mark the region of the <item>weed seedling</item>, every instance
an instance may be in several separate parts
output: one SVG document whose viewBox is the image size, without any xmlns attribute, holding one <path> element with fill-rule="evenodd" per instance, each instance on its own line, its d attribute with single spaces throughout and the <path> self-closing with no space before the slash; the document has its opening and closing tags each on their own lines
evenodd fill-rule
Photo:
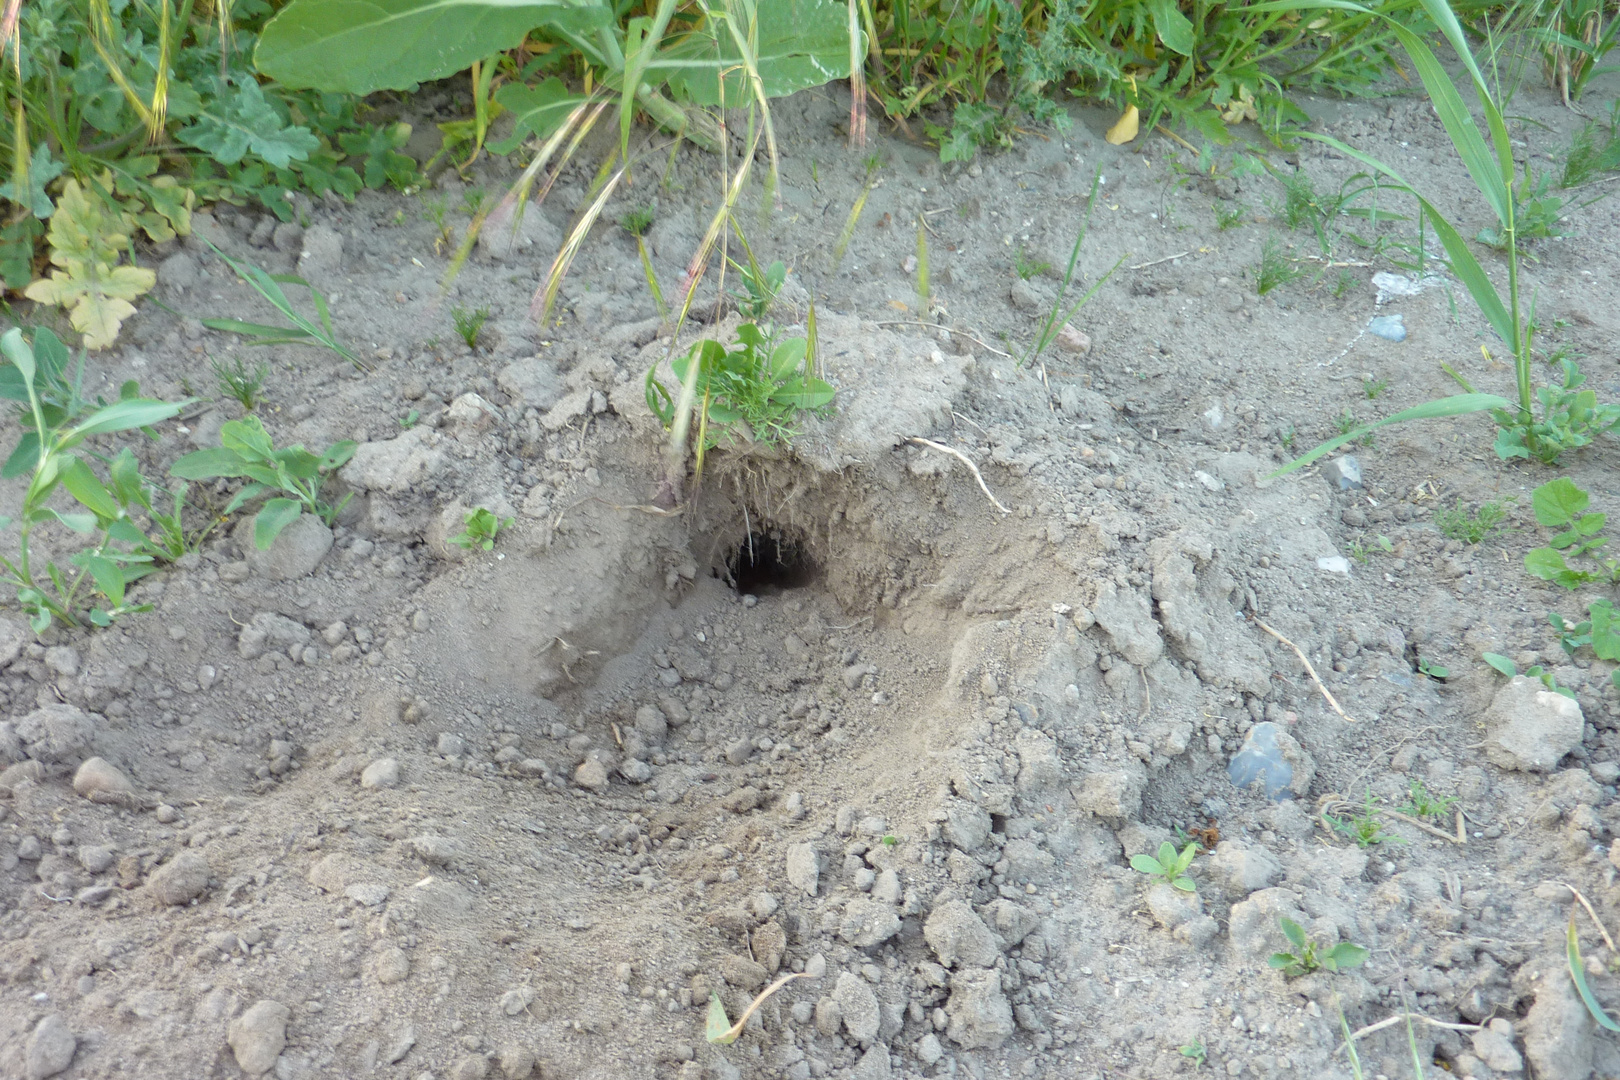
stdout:
<svg viewBox="0 0 1620 1080">
<path fill-rule="evenodd" d="M 1247 213 L 1246 207 L 1239 204 L 1233 204 L 1229 207 L 1217 203 L 1214 207 L 1215 222 L 1218 231 L 1226 231 L 1243 225 L 1246 219 Z"/>
<path fill-rule="evenodd" d="M 1265 296 L 1274 290 L 1301 277 L 1304 272 L 1291 264 L 1274 238 L 1268 238 L 1262 248 L 1261 258 L 1256 270 L 1256 287 L 1259 296 Z"/>
<path fill-rule="evenodd" d="M 1482 504 L 1473 514 L 1464 509 L 1459 498 L 1453 508 L 1437 507 L 1433 514 L 1433 520 L 1438 530 L 1449 539 L 1461 541 L 1471 545 L 1480 543 L 1494 532 L 1506 519 L 1507 513 L 1503 503 L 1494 501 Z"/>
<path fill-rule="evenodd" d="M 220 259 L 293 323 L 291 328 L 226 319 L 204 319 L 200 322 L 207 328 L 246 335 L 250 345 L 302 344 L 322 346 L 340 355 L 361 371 L 367 368 L 356 355 L 336 340 L 325 298 L 313 285 L 297 275 L 271 274 L 256 266 L 235 260 L 205 240 Z M 294 309 L 281 288 L 283 284 L 303 285 L 309 289 L 316 309 L 319 325 L 304 318 Z"/>
<path fill-rule="evenodd" d="M 449 543 L 468 550 L 477 547 L 485 551 L 491 551 L 500 531 L 511 526 L 515 519 L 511 517 L 501 519 L 488 509 L 481 507 L 464 514 L 464 531 L 447 539 Z"/>
<path fill-rule="evenodd" d="M 439 253 L 444 247 L 451 245 L 452 231 L 447 221 L 448 207 L 446 199 L 442 195 L 424 201 L 423 217 L 437 229 L 434 244 L 435 253 Z"/>
<path fill-rule="evenodd" d="M 644 275 L 661 320 L 668 318 L 665 300 L 646 245 L 645 234 L 655 221 L 655 212 L 651 203 L 628 211 L 619 218 L 620 227 L 635 237 Z"/>
<path fill-rule="evenodd" d="M 262 388 L 269 369 L 267 364 L 261 363 L 250 370 L 240 357 L 234 357 L 230 363 L 212 360 L 211 367 L 221 394 L 237 401 L 246 412 L 253 412 L 262 400 Z"/>
<path fill-rule="evenodd" d="M 1539 664 L 1527 668 L 1522 674 L 1527 677 L 1539 679 L 1548 690 L 1574 700 L 1574 692 L 1558 683 L 1552 673 Z M 1509 658 L 1500 654 L 1485 652 L 1481 657 L 1489 666 L 1511 679 L 1520 674 L 1515 663 Z"/>
<path fill-rule="evenodd" d="M 893 834 L 886 834 L 881 838 L 881 842 L 886 846 L 893 848 L 899 843 L 899 838 Z"/>
<path fill-rule="evenodd" d="M 1021 246 L 1015 256 L 1014 270 L 1020 279 L 1027 281 L 1041 274 L 1052 267 L 1050 263 L 1030 258 Z"/>
<path fill-rule="evenodd" d="M 1357 287 L 1357 279 L 1347 270 L 1341 268 L 1332 288 L 1332 295 L 1337 299 L 1342 299 Z"/>
<path fill-rule="evenodd" d="M 1173 843 L 1166 841 L 1161 844 L 1157 857 L 1145 854 L 1133 855 L 1130 861 L 1132 868 L 1156 880 L 1168 883 L 1178 890 L 1190 893 L 1196 891 L 1196 885 L 1187 872 L 1199 849 L 1197 842 L 1191 842 L 1178 853 Z"/>
<path fill-rule="evenodd" d="M 1389 381 L 1388 377 L 1375 380 L 1369 375 L 1363 378 L 1363 389 L 1368 400 L 1375 400 L 1382 396 L 1389 386 Z"/>
<path fill-rule="evenodd" d="M 636 237 L 642 237 L 653 224 L 656 216 L 652 205 L 648 204 L 644 206 L 626 211 L 619 219 L 620 226 L 627 232 Z"/>
<path fill-rule="evenodd" d="M 1415 818 L 1445 818 L 1450 816 L 1456 800 L 1450 796 L 1436 796 L 1429 792 L 1421 779 L 1413 777 L 1409 783 L 1409 799 L 1399 808 L 1400 812 Z"/>
<path fill-rule="evenodd" d="M 1179 1047 L 1179 1052 L 1181 1056 L 1191 1061 L 1195 1070 L 1202 1068 L 1207 1062 L 1207 1049 L 1198 1039 L 1190 1043 Z"/>
<path fill-rule="evenodd" d="M 1590 497 L 1568 478 L 1561 476 L 1537 488 L 1532 494 L 1532 508 L 1539 523 L 1547 527 L 1564 530 L 1551 537 L 1549 546 L 1533 549 L 1524 556 L 1525 567 L 1531 575 L 1573 589 L 1589 583 L 1612 583 L 1620 580 L 1620 559 L 1603 558 L 1602 550 L 1609 538 L 1599 535 L 1607 520 L 1604 513 L 1585 513 Z M 1569 565 L 1569 560 L 1583 555 L 1598 565 L 1598 570 L 1577 569 Z"/>
<path fill-rule="evenodd" d="M 352 458 L 358 443 L 346 440 L 335 443 L 319 457 L 298 444 L 277 451 L 258 416 L 250 415 L 243 420 L 225 422 L 220 431 L 221 446 L 184 455 L 171 469 L 171 475 L 187 480 L 246 477 L 250 480 L 232 499 L 223 512 L 227 516 L 258 497 L 280 492 L 267 499 L 255 517 L 254 542 L 258 550 L 268 550 L 278 534 L 304 512 L 312 513 L 329 527 L 352 496 L 348 495 L 334 505 L 320 497 L 327 476 Z"/>
<path fill-rule="evenodd" d="M 1269 967 L 1280 971 L 1289 979 L 1323 970 L 1334 973 L 1361 966 L 1371 953 L 1365 947 L 1349 942 L 1340 942 L 1325 950 L 1313 939 L 1309 938 L 1299 924 L 1285 917 L 1279 917 L 1279 925 L 1294 951 L 1273 953 L 1268 959 Z"/>
<path fill-rule="evenodd" d="M 403 417 L 397 419 L 402 430 L 409 430 L 415 427 L 420 418 L 420 410 L 413 408 L 408 411 Z"/>
<path fill-rule="evenodd" d="M 486 306 L 471 310 L 453 305 L 451 312 L 457 333 L 470 349 L 476 348 L 481 331 L 490 314 L 490 309 Z"/>
<path fill-rule="evenodd" d="M 1437 681 L 1443 681 L 1449 677 L 1449 668 L 1439 665 L 1428 659 L 1420 656 L 1416 663 L 1418 672 Z"/>
<path fill-rule="evenodd" d="M 1378 815 L 1377 806 L 1378 800 L 1368 787 L 1360 812 L 1346 817 L 1340 817 L 1330 814 L 1323 815 L 1333 830 L 1365 849 L 1374 845 L 1398 839 L 1386 833 Z"/>
</svg>

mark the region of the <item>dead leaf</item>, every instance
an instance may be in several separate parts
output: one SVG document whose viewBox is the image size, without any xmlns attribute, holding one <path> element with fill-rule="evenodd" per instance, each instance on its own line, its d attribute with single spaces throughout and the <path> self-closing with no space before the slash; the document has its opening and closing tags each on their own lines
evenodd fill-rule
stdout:
<svg viewBox="0 0 1620 1080">
<path fill-rule="evenodd" d="M 1105 138 L 1108 143 L 1114 145 L 1122 145 L 1133 141 L 1139 133 L 1140 119 L 1138 107 L 1134 105 L 1128 105 L 1119 119 L 1105 134 Z"/>
</svg>

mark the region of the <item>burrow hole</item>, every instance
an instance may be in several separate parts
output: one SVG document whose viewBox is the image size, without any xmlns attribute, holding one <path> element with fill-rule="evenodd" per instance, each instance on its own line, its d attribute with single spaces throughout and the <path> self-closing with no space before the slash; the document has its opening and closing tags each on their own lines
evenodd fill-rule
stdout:
<svg viewBox="0 0 1620 1080">
<path fill-rule="evenodd" d="M 790 532 L 777 529 L 769 529 L 750 533 L 728 553 L 725 566 L 731 584 L 738 593 L 768 596 L 814 584 L 819 576 L 819 569 L 801 539 Z"/>
</svg>

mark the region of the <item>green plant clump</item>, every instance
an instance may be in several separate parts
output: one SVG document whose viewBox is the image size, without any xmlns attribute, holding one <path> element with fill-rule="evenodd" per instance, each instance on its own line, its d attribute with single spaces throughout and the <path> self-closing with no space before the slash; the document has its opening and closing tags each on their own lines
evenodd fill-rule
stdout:
<svg viewBox="0 0 1620 1080">
<path fill-rule="evenodd" d="M 1503 503 L 1492 501 L 1481 504 L 1476 511 L 1470 512 L 1464 508 L 1460 498 L 1452 508 L 1438 507 L 1433 512 L 1432 519 L 1440 533 L 1449 539 L 1461 541 L 1471 545 L 1479 544 L 1497 530 L 1507 518 L 1507 512 Z"/>
<path fill-rule="evenodd" d="M 184 455 L 171 469 L 171 475 L 188 480 L 206 480 L 220 478 L 246 478 L 250 481 L 232 499 L 223 512 L 227 516 L 255 499 L 269 495 L 254 519 L 254 546 L 267 551 L 281 531 L 305 512 L 313 514 L 330 527 L 351 497 L 347 494 L 336 505 L 321 498 L 321 491 L 328 476 L 352 457 L 358 445 L 352 441 L 340 441 L 318 456 L 297 444 L 277 451 L 258 417 L 250 415 L 244 419 L 225 423 L 221 429 L 221 446 Z"/>
<path fill-rule="evenodd" d="M 1605 557 L 1603 553 L 1609 539 L 1600 534 L 1606 523 L 1606 513 L 1586 513 L 1590 496 L 1567 477 L 1559 477 L 1533 490 L 1532 508 L 1539 523 L 1546 527 L 1564 530 L 1551 537 L 1548 546 L 1533 549 L 1524 556 L 1525 567 L 1532 576 L 1572 589 L 1591 583 L 1612 583 L 1620 580 L 1620 559 Z M 1569 564 L 1575 558 L 1587 558 L 1597 569 L 1586 569 Z"/>
<path fill-rule="evenodd" d="M 448 538 L 448 542 L 459 547 L 470 550 L 475 547 L 488 551 L 492 550 L 498 534 L 513 523 L 515 519 L 511 517 L 499 518 L 490 510 L 480 507 L 468 512 L 464 516 L 464 530 L 459 534 Z"/>
<path fill-rule="evenodd" d="M 1132 868 L 1155 879 L 1169 884 L 1178 890 L 1190 893 L 1196 891 L 1196 884 L 1187 872 L 1199 850 L 1199 845 L 1196 841 L 1188 843 L 1179 853 L 1171 842 L 1165 841 L 1161 845 L 1156 857 L 1145 853 L 1133 855 L 1130 861 Z"/>
<path fill-rule="evenodd" d="M 188 402 L 166 402 L 140 398 L 134 382 L 124 383 L 119 400 L 89 402 L 80 395 L 84 357 L 82 351 L 74 379 L 67 379 L 68 351 L 50 330 L 37 330 L 31 345 L 15 327 L 0 337 L 0 397 L 19 402 L 23 435 L 0 471 L 0 478 L 30 477 L 20 505 L 17 560 L 0 557 L 0 578 L 15 588 L 17 600 L 37 634 L 53 623 L 108 625 L 119 616 L 149 608 L 127 602 L 127 586 L 152 572 L 155 561 L 176 558 L 186 547 L 180 520 L 185 488 L 175 498 L 173 516 L 158 522 L 161 536 L 155 541 L 133 520 L 131 508 L 142 509 L 155 521 L 165 516 L 154 506 L 156 491 L 140 474 L 132 453 L 126 448 L 110 460 L 85 446 L 93 436 L 144 429 L 178 414 Z M 91 539 L 88 545 L 68 558 L 73 570 L 48 561 L 41 579 L 32 560 L 31 539 L 37 526 L 56 524 Z M 54 510 L 48 503 L 59 488 L 71 495 L 86 512 Z M 92 461 L 106 464 L 107 481 L 96 474 Z M 86 592 L 102 598 L 85 611 Z"/>
<path fill-rule="evenodd" d="M 470 349 L 476 348 L 482 329 L 490 314 L 490 308 L 486 306 L 471 310 L 454 305 L 451 309 L 452 318 L 458 335 Z"/>
<path fill-rule="evenodd" d="M 1361 966 L 1371 953 L 1365 947 L 1349 942 L 1340 942 L 1324 950 L 1314 939 L 1309 938 L 1299 924 L 1285 917 L 1279 917 L 1279 925 L 1294 951 L 1273 953 L 1268 959 L 1268 965 L 1290 979 L 1320 971 L 1335 973 Z"/>
<path fill-rule="evenodd" d="M 262 387 L 269 370 L 267 364 L 261 363 L 250 369 L 240 357 L 233 357 L 230 362 L 215 360 L 210 363 L 221 394 L 238 402 L 246 412 L 253 412 L 262 400 Z"/>
<path fill-rule="evenodd" d="M 1385 831 L 1377 807 L 1379 801 L 1369 788 L 1366 792 L 1359 813 L 1347 816 L 1325 814 L 1324 818 L 1335 832 L 1351 840 L 1364 849 L 1377 844 L 1399 840 Z"/>
</svg>

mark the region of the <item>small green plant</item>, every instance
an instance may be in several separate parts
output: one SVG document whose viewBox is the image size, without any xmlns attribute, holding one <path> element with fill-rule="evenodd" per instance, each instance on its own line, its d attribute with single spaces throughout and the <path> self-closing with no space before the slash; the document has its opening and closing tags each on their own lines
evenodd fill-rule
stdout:
<svg viewBox="0 0 1620 1080">
<path fill-rule="evenodd" d="M 1414 776 L 1409 782 L 1409 796 L 1407 802 L 1400 807 L 1400 812 L 1417 819 L 1432 818 L 1445 818 L 1450 816 L 1456 801 L 1452 796 L 1436 796 L 1429 792 L 1421 779 Z"/>
<path fill-rule="evenodd" d="M 620 227 L 635 237 L 636 243 L 646 282 L 653 297 L 661 320 L 668 318 L 665 300 L 646 245 L 645 234 L 655 221 L 655 214 L 652 204 L 628 211 L 619 218 Z"/>
<path fill-rule="evenodd" d="M 448 201 L 441 195 L 424 201 L 423 214 L 424 218 L 434 225 L 436 232 L 434 248 L 436 254 L 452 244 L 452 228 L 448 222 Z"/>
<path fill-rule="evenodd" d="M 420 411 L 412 407 L 403 417 L 399 417 L 397 421 L 402 430 L 409 430 L 415 427 L 420 419 Z"/>
<path fill-rule="evenodd" d="M 899 838 L 893 834 L 885 834 L 880 841 L 886 846 L 893 848 L 899 843 Z"/>
<path fill-rule="evenodd" d="M 1091 223 L 1092 216 L 1101 187 L 1102 174 L 1100 165 L 1095 172 L 1086 204 L 1086 208 L 1058 293 L 1035 341 L 1019 361 L 1020 367 L 1034 364 L 1045 350 L 1052 344 L 1078 311 L 1088 303 L 1125 260 L 1124 254 L 1077 300 L 1065 309 L 1064 305 L 1077 268 L 1080 253 Z"/>
<path fill-rule="evenodd" d="M 1379 534 L 1374 539 L 1373 546 L 1369 547 L 1365 542 L 1359 539 L 1350 541 L 1347 547 L 1347 551 L 1351 558 L 1360 563 L 1365 563 L 1372 554 L 1379 552 L 1387 554 L 1394 552 L 1393 543 L 1387 535 Z"/>
<path fill-rule="evenodd" d="M 20 506 L 17 561 L 0 557 L 0 579 L 15 587 L 17 600 L 37 634 L 57 620 L 76 627 L 85 621 L 104 627 L 123 614 L 145 610 L 149 605 L 130 605 L 125 597 L 128 585 L 153 571 L 154 544 L 130 517 L 129 504 L 150 500 L 147 487 L 128 448 L 109 462 L 110 486 L 100 478 L 86 459 L 108 460 L 89 451 L 75 452 L 95 435 L 144 429 L 178 414 L 188 402 L 171 403 L 140 398 L 134 382 L 124 383 L 118 402 L 89 402 L 80 395 L 84 358 L 81 350 L 76 376 L 67 378 L 68 351 L 50 330 L 37 330 L 31 345 L 17 327 L 1 336 L 0 396 L 21 404 L 22 437 L 0 471 L 1 478 L 31 477 Z M 69 559 L 74 571 L 47 561 L 43 581 L 36 576 L 29 547 L 34 529 L 43 524 L 57 524 L 95 540 Z M 89 513 L 57 511 L 47 504 L 60 487 Z M 97 592 L 107 601 L 84 612 L 81 592 Z M 10 526 L 11 518 L 2 518 L 0 527 Z"/>
<path fill-rule="evenodd" d="M 251 345 L 303 344 L 320 346 L 336 353 L 361 370 L 367 369 L 355 354 L 336 340 L 325 298 L 313 285 L 297 275 L 268 273 L 259 267 L 235 260 L 209 242 L 209 246 L 220 259 L 293 323 L 293 327 L 282 327 L 230 319 L 202 319 L 202 325 L 211 329 L 245 335 Z M 281 288 L 282 284 L 301 285 L 309 289 L 317 312 L 319 326 L 297 313 Z"/>
<path fill-rule="evenodd" d="M 770 308 L 785 282 L 787 273 L 785 265 L 780 259 L 761 268 L 750 256 L 746 263 L 732 262 L 733 269 L 737 272 L 743 288 L 732 292 L 732 297 L 737 303 L 739 313 L 747 320 L 756 324 L 763 324 Z"/>
<path fill-rule="evenodd" d="M 250 482 L 234 496 L 223 512 L 226 516 L 261 496 L 270 495 L 254 518 L 254 543 L 259 550 L 267 550 L 282 530 L 307 511 L 330 526 L 352 496 L 346 495 L 336 505 L 323 500 L 320 492 L 328 476 L 352 457 L 358 445 L 352 441 L 336 442 L 319 457 L 298 444 L 277 451 L 258 416 L 250 415 L 242 420 L 226 422 L 221 429 L 221 446 L 184 455 L 171 469 L 171 475 L 188 480 L 207 480 L 219 478 L 247 478 Z"/>
<path fill-rule="evenodd" d="M 1347 270 L 1341 269 L 1336 278 L 1331 291 L 1333 296 L 1337 299 L 1342 299 L 1357 287 L 1357 279 Z"/>
<path fill-rule="evenodd" d="M 1604 174 L 1620 170 L 1620 126 L 1613 124 L 1603 127 L 1592 120 L 1573 135 L 1570 147 L 1565 157 L 1559 186 L 1566 189 L 1576 187 Z M 1616 113 L 1620 115 L 1620 104 L 1616 104 Z"/>
<path fill-rule="evenodd" d="M 1273 953 L 1268 959 L 1268 965 L 1290 979 L 1324 970 L 1333 974 L 1361 966 L 1371 953 L 1365 947 L 1349 942 L 1340 942 L 1325 950 L 1315 940 L 1308 937 L 1301 925 L 1286 917 L 1279 917 L 1279 925 L 1294 951 Z"/>
<path fill-rule="evenodd" d="M 1377 809 L 1379 801 L 1369 787 L 1365 793 L 1363 802 L 1358 813 L 1346 816 L 1324 814 L 1324 818 L 1335 832 L 1355 842 L 1359 848 L 1367 848 L 1382 843 L 1399 840 L 1385 831 Z"/>
<path fill-rule="evenodd" d="M 465 190 L 463 194 L 462 209 L 469 217 L 477 215 L 483 207 L 488 196 L 482 189 L 474 187 Z"/>
<path fill-rule="evenodd" d="M 1201 1041 L 1195 1039 L 1193 1042 L 1179 1047 L 1179 1052 L 1182 1057 L 1191 1061 L 1195 1070 L 1200 1069 L 1207 1064 L 1207 1050 Z"/>
<path fill-rule="evenodd" d="M 1368 376 L 1363 378 L 1363 387 L 1365 395 L 1368 400 L 1375 400 L 1382 396 L 1389 387 L 1390 381 L 1387 377 L 1375 380 Z"/>
<path fill-rule="evenodd" d="M 1261 257 L 1256 269 L 1256 287 L 1259 296 L 1265 296 L 1274 290 L 1299 278 L 1304 272 L 1290 262 L 1275 238 L 1268 237 L 1262 248 Z"/>
<path fill-rule="evenodd" d="M 1497 454 L 1505 460 L 1517 457 L 1534 459 L 1544 464 L 1557 464 L 1564 452 L 1588 445 L 1596 435 L 1612 432 L 1620 425 L 1620 404 L 1599 404 L 1594 390 L 1580 388 L 1586 380 L 1575 360 L 1565 354 L 1556 361 L 1563 377 L 1558 385 L 1542 385 L 1536 395 L 1542 406 L 1541 419 L 1527 414 L 1522 423 L 1506 410 L 1496 410 L 1493 414 L 1500 428 L 1496 442 Z"/>
<path fill-rule="evenodd" d="M 1536 678 L 1550 691 L 1575 700 L 1574 692 L 1558 683 L 1552 672 L 1548 671 L 1538 663 L 1526 669 L 1522 674 L 1530 678 Z M 1481 657 L 1489 666 L 1511 679 L 1521 674 L 1512 660 L 1500 654 L 1485 652 Z"/>
<path fill-rule="evenodd" d="M 476 348 L 482 329 L 490 314 L 490 308 L 486 306 L 471 310 L 458 306 L 452 306 L 451 312 L 457 334 L 466 344 L 469 349 Z"/>
<path fill-rule="evenodd" d="M 1417 660 L 1416 665 L 1418 672 L 1429 678 L 1439 681 L 1445 681 L 1450 675 L 1449 668 L 1435 663 L 1427 658 L 1420 656 Z"/>
<path fill-rule="evenodd" d="M 1606 524 L 1606 513 L 1585 513 L 1589 500 L 1588 494 L 1567 477 L 1561 476 L 1537 488 L 1532 494 L 1532 508 L 1539 523 L 1547 527 L 1564 530 L 1551 537 L 1549 546 L 1532 549 L 1524 558 L 1526 570 L 1533 576 L 1572 589 L 1591 583 L 1612 583 L 1620 580 L 1620 559 L 1604 558 L 1602 552 L 1609 539 L 1599 534 Z M 1583 556 L 1596 564 L 1598 569 L 1590 570 L 1571 567 L 1570 560 Z"/>
<path fill-rule="evenodd" d="M 1225 231 L 1239 227 L 1244 224 L 1247 217 L 1247 208 L 1240 204 L 1233 203 L 1229 206 L 1217 202 L 1214 207 L 1215 222 L 1218 231 Z"/>
<path fill-rule="evenodd" d="M 1461 541 L 1471 545 L 1480 543 L 1498 529 L 1506 519 L 1507 513 L 1504 503 L 1493 501 L 1484 503 L 1475 511 L 1471 513 L 1464 508 L 1460 498 L 1452 508 L 1437 507 L 1433 514 L 1433 520 L 1438 530 L 1449 539 Z"/>
<path fill-rule="evenodd" d="M 480 548 L 485 551 L 492 550 L 499 532 L 512 525 L 515 519 L 511 517 L 501 519 L 488 509 L 480 507 L 464 514 L 464 529 L 462 533 L 448 538 L 448 542 L 464 549 Z"/>
<path fill-rule="evenodd" d="M 235 357 L 229 362 L 213 360 L 211 366 L 219 392 L 224 396 L 236 400 L 246 412 L 253 412 L 262 400 L 262 387 L 269 370 L 268 364 L 260 363 L 249 369 L 241 357 Z"/>
<path fill-rule="evenodd" d="M 1015 272 L 1020 279 L 1027 281 L 1043 273 L 1051 268 L 1051 263 L 1032 258 L 1020 247 L 1015 256 L 1014 268 Z"/>
<path fill-rule="evenodd" d="M 1548 194 L 1551 178 L 1550 174 L 1533 174 L 1527 169 L 1515 192 L 1515 235 L 1518 241 L 1547 238 L 1566 235 L 1561 227 L 1564 199 Z M 1505 250 L 1509 242 L 1507 233 L 1500 227 L 1488 226 L 1477 233 L 1476 240 L 1499 250 Z"/>
<path fill-rule="evenodd" d="M 735 341 L 729 349 L 714 339 L 700 341 L 672 364 L 681 398 L 693 401 L 698 429 L 698 446 L 706 451 L 731 438 L 772 443 L 790 440 L 797 431 L 792 419 L 800 410 L 818 410 L 832 403 L 834 388 L 812 374 L 807 338 L 789 338 L 773 345 L 764 330 L 751 321 L 738 326 Z M 673 425 L 680 411 L 676 398 L 658 381 L 655 366 L 645 376 L 647 404 L 667 428 Z"/>
<path fill-rule="evenodd" d="M 636 237 L 642 237 L 653 224 L 656 217 L 654 207 L 650 203 L 643 206 L 626 211 L 619 219 L 620 226 L 627 232 Z"/>
<path fill-rule="evenodd" d="M 1281 178 L 1285 194 L 1283 213 L 1290 230 L 1298 230 L 1302 225 L 1313 224 L 1329 215 L 1329 211 L 1323 207 L 1321 199 L 1308 176 L 1302 170 L 1285 174 Z"/>
<path fill-rule="evenodd" d="M 1166 841 L 1161 844 L 1157 857 L 1146 854 L 1132 855 L 1130 862 L 1132 868 L 1155 879 L 1169 884 L 1178 890 L 1190 893 L 1196 891 L 1196 884 L 1187 872 L 1199 850 L 1197 841 L 1188 843 L 1178 854 L 1174 844 Z"/>
<path fill-rule="evenodd" d="M 1297 435 L 1296 427 L 1291 423 L 1284 423 L 1278 433 L 1278 439 L 1280 443 L 1285 451 L 1290 451 Z"/>
</svg>

